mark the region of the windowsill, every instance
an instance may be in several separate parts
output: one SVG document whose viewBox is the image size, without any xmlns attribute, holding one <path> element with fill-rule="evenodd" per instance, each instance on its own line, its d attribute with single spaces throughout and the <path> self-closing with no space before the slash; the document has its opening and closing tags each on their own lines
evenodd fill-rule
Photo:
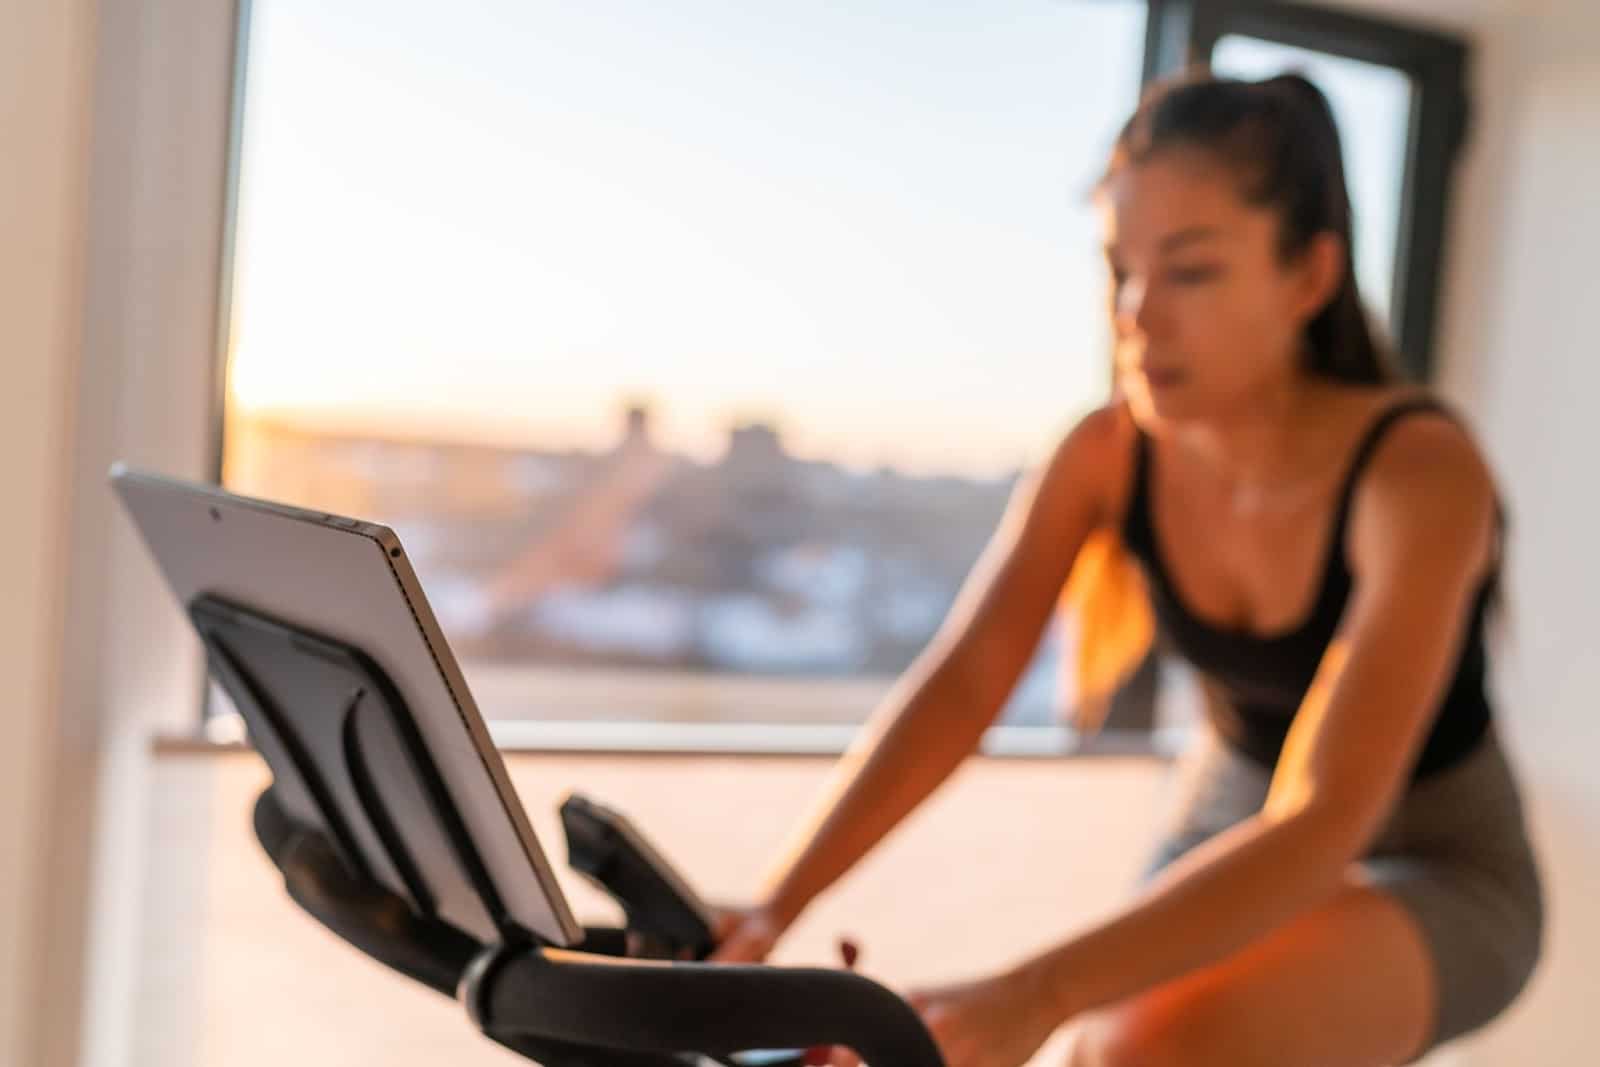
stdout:
<svg viewBox="0 0 1600 1067">
<path fill-rule="evenodd" d="M 859 730 L 859 726 L 836 724 L 581 722 L 490 721 L 489 733 L 504 754 L 542 754 L 779 757 L 836 757 L 843 753 Z M 1000 726 L 988 731 L 977 755 L 1003 759 L 1069 759 L 1108 757 L 1171 760 L 1181 748 L 1187 732 L 1179 726 L 1151 731 L 1109 731 L 1084 739 L 1068 727 Z M 152 736 L 151 747 L 155 755 L 221 754 L 250 751 L 240 720 L 234 715 L 219 715 L 192 730 L 163 730 Z"/>
</svg>

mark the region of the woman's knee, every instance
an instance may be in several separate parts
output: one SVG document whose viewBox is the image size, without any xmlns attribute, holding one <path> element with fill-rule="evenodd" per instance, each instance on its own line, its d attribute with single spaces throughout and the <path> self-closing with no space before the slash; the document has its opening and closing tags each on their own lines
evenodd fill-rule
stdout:
<svg viewBox="0 0 1600 1067">
<path fill-rule="evenodd" d="M 1206 998 L 1161 996 L 1153 993 L 1085 1018 L 1072 1048 L 1067 1067 L 1196 1067 L 1214 1062 L 1219 1046 L 1216 1030 L 1216 1005 Z"/>
</svg>

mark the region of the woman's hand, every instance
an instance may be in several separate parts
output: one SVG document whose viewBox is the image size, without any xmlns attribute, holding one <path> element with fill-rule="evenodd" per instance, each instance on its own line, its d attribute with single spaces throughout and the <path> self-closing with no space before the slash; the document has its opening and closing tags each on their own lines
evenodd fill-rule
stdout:
<svg viewBox="0 0 1600 1067">
<path fill-rule="evenodd" d="M 716 947 L 708 958 L 708 962 L 725 963 L 762 963 L 794 920 L 784 918 L 773 908 L 766 906 L 714 906 L 713 938 Z"/>
<path fill-rule="evenodd" d="M 1037 970 L 1021 967 L 992 976 L 954 985 L 914 992 L 906 998 L 933 1035 L 948 1067 L 1022 1067 L 1064 1021 L 1049 994 Z M 848 1050 L 836 1049 L 829 1063 L 835 1067 L 858 1067 L 861 1060 Z"/>
</svg>

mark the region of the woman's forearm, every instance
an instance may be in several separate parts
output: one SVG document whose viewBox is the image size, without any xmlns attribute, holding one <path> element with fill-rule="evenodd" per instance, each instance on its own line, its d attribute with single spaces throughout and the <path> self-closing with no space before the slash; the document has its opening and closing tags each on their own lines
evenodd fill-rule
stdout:
<svg viewBox="0 0 1600 1067">
<path fill-rule="evenodd" d="M 838 763 L 809 816 L 801 822 L 780 859 L 764 881 L 763 900 L 786 918 L 793 918 L 854 865 L 943 782 L 976 749 L 985 730 L 997 714 L 1005 695 L 964 669 L 959 657 L 949 656 L 929 671 L 910 670 L 891 690 Z"/>
<path fill-rule="evenodd" d="M 1347 863 L 1346 828 L 1310 810 L 1280 818 L 1258 815 L 1224 832 L 1174 862 L 1132 908 L 1023 965 L 1061 1020 L 1120 1000 L 1226 958 L 1297 915 L 1327 899 L 1340 886 Z"/>
<path fill-rule="evenodd" d="M 1084 541 L 1106 516 L 1106 469 L 1124 440 L 1121 409 L 1104 409 L 1081 420 L 1041 469 L 1019 480 L 1003 518 L 933 640 L 891 690 L 837 766 L 821 798 L 765 881 L 765 903 L 783 917 L 792 918 L 863 856 L 944 781 L 976 747 L 1030 661 Z"/>
</svg>

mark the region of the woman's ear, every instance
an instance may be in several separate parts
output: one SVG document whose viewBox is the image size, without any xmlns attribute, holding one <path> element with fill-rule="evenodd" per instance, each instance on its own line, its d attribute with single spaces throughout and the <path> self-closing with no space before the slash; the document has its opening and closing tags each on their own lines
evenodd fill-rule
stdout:
<svg viewBox="0 0 1600 1067">
<path fill-rule="evenodd" d="M 1345 280 L 1346 260 L 1346 244 L 1338 234 L 1330 230 L 1324 230 L 1314 235 L 1301 257 L 1300 271 L 1301 311 L 1304 319 L 1308 322 L 1316 317 L 1334 299 Z"/>
</svg>

